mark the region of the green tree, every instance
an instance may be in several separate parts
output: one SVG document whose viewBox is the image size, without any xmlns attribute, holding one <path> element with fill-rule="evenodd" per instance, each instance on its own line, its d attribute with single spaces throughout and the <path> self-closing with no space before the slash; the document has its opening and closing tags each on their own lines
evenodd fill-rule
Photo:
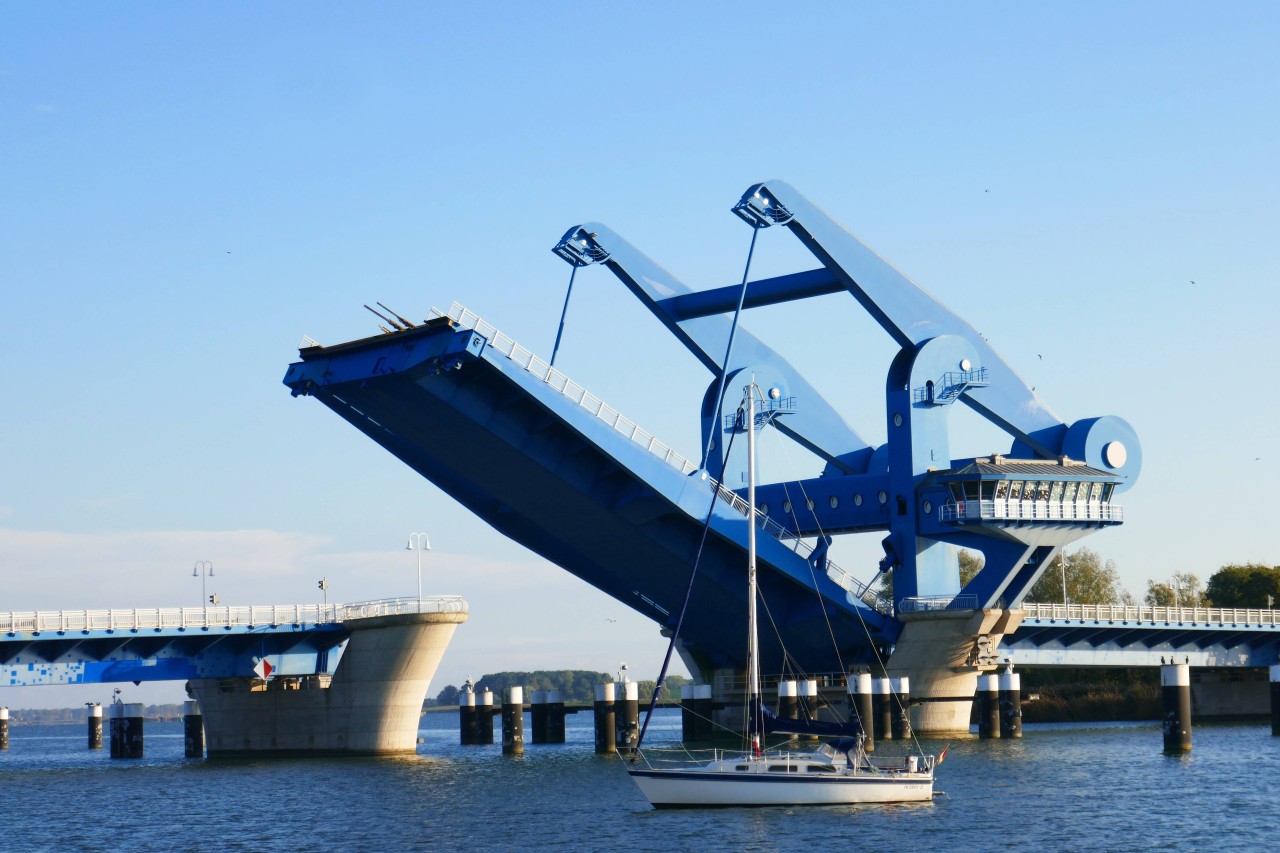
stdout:
<svg viewBox="0 0 1280 853">
<path fill-rule="evenodd" d="M 1280 567 L 1272 567 L 1255 563 L 1225 565 L 1210 577 L 1205 592 L 1212 606 L 1232 608 L 1268 608 L 1280 605 Z"/>
<path fill-rule="evenodd" d="M 1090 549 L 1083 547 L 1074 552 L 1062 551 L 1041 576 L 1026 597 L 1026 601 L 1040 603 L 1058 603 L 1063 601 L 1064 574 L 1068 604 L 1130 604 L 1135 600 L 1122 586 L 1114 562 L 1110 560 L 1103 561 L 1099 555 Z"/>
<path fill-rule="evenodd" d="M 1169 581 L 1148 580 L 1144 603 L 1152 606 L 1165 607 L 1179 606 L 1188 607 L 1205 606 L 1207 602 L 1206 597 L 1206 590 L 1196 574 L 1188 572 L 1176 572 Z"/>
</svg>

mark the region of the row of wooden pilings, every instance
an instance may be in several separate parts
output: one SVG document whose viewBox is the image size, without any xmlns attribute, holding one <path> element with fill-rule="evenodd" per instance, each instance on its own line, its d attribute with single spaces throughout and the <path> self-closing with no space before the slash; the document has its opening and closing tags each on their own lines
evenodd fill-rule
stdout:
<svg viewBox="0 0 1280 853">
<path fill-rule="evenodd" d="M 459 694 L 460 743 L 465 745 L 494 743 L 493 717 L 500 714 L 502 752 L 515 756 L 524 752 L 524 710 L 530 709 L 530 743 L 535 744 L 561 744 L 565 742 L 565 718 L 567 714 L 579 712 L 577 708 L 567 709 L 559 689 L 530 691 L 530 704 L 525 706 L 523 686 L 512 686 L 504 689 L 501 707 L 495 710 L 492 690 L 475 691 L 468 683 Z M 596 753 L 611 753 L 632 748 L 637 742 L 639 733 L 639 704 L 638 683 L 629 681 L 595 685 L 595 703 L 593 705 Z"/>
<path fill-rule="evenodd" d="M 110 757 L 114 759 L 142 758 L 144 754 L 144 705 L 140 703 L 126 703 L 117 701 L 109 705 L 109 735 Z M 203 757 L 205 743 L 202 714 L 197 702 L 189 700 L 184 703 L 185 756 L 189 758 Z M 103 710 L 100 704 L 90 702 L 87 706 L 87 745 L 90 750 L 104 749 Z M 0 708 L 0 750 L 7 750 L 9 746 L 9 708 Z"/>
</svg>

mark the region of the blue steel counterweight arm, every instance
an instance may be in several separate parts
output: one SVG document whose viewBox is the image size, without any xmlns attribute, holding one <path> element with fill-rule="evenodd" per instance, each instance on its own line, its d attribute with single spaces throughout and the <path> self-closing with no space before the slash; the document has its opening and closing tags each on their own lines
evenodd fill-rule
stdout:
<svg viewBox="0 0 1280 853">
<path fill-rule="evenodd" d="M 965 389 L 961 399 L 974 410 L 1013 436 L 1027 450 L 1046 459 L 1065 453 L 1095 466 L 1104 461 L 1131 483 L 1141 463 L 1136 436 L 1126 422 L 1114 417 L 1084 420 L 1068 427 L 1027 385 L 977 331 L 855 237 L 787 183 L 775 180 L 751 186 L 732 211 L 754 227 L 777 225 L 788 227 L 902 348 L 917 348 L 930 339 L 950 334 L 970 342 L 977 354 L 977 364 L 987 371 L 988 385 Z"/>
<path fill-rule="evenodd" d="M 732 313 L 706 314 L 693 309 L 685 299 L 695 297 L 688 287 L 607 227 L 598 223 L 588 223 L 570 228 L 552 251 L 575 267 L 600 262 L 616 275 L 628 288 L 718 380 L 733 320 Z M 800 410 L 778 426 L 781 431 L 846 474 L 864 472 L 873 450 L 786 360 L 739 324 L 727 376 L 750 366 L 766 370 L 779 385 L 783 397 L 798 397 L 803 402 Z M 719 432 L 712 421 L 717 405 L 713 385 L 703 405 L 704 429 Z M 753 282 L 748 288 L 748 302 L 754 289 L 761 282 Z M 819 272 L 819 278 L 829 283 L 831 277 Z M 720 309 L 733 312 L 735 305 Z M 813 282 L 805 280 L 812 290 Z"/>
</svg>

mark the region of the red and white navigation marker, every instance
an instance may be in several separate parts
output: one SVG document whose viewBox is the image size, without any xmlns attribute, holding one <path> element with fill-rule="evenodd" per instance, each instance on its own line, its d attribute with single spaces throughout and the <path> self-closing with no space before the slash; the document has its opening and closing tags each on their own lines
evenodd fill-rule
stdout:
<svg viewBox="0 0 1280 853">
<path fill-rule="evenodd" d="M 260 660 L 255 666 L 253 670 L 256 675 L 261 679 L 266 680 L 274 669 L 274 668 L 265 658 Z"/>
</svg>

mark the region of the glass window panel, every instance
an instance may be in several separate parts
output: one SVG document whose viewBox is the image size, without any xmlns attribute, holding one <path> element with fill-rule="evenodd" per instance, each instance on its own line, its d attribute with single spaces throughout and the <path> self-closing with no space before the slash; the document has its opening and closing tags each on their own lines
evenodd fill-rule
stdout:
<svg viewBox="0 0 1280 853">
<path fill-rule="evenodd" d="M 1020 500 L 1022 496 L 1023 481 L 1013 481 L 1010 486 L 1009 496 L 1011 500 Z"/>
<path fill-rule="evenodd" d="M 1040 481 L 1038 485 L 1038 490 L 1037 499 L 1043 501 L 1048 501 L 1050 498 L 1050 483 L 1046 481 Z"/>
<path fill-rule="evenodd" d="M 1063 499 L 1066 502 L 1070 502 L 1075 500 L 1078 484 L 1075 482 L 1069 482 L 1065 484 Z"/>
<path fill-rule="evenodd" d="M 1008 497 L 1009 481 L 1001 480 L 996 482 L 995 495 L 995 499 L 1005 499 Z"/>
<path fill-rule="evenodd" d="M 1062 497 L 1064 485 L 1062 481 L 1053 481 L 1050 487 L 1050 494 L 1049 498 L 1051 502 L 1059 502 Z"/>
</svg>

